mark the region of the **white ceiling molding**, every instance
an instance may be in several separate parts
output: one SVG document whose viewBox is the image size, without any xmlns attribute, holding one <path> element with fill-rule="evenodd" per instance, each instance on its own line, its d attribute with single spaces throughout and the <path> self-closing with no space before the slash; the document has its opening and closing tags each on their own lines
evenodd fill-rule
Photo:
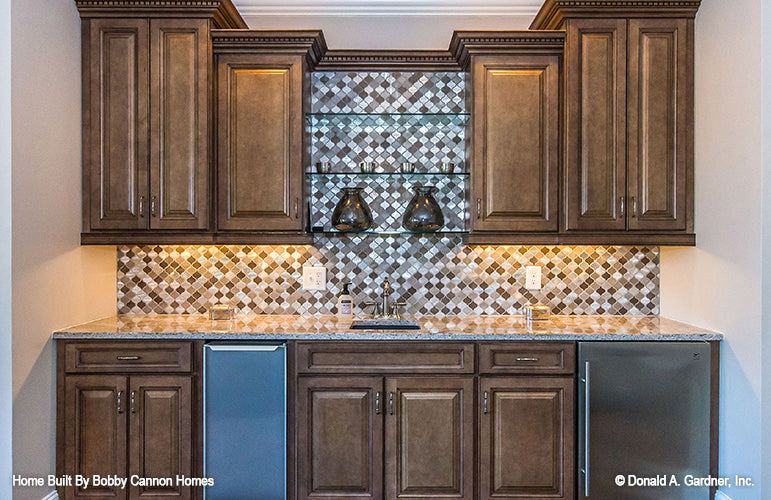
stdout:
<svg viewBox="0 0 771 500">
<path fill-rule="evenodd" d="M 525 15 L 534 16 L 541 6 L 543 0 L 373 0 L 233 0 L 242 16 L 296 16 L 301 15 L 324 16 L 423 16 L 440 15 L 444 16 L 495 15 Z"/>
</svg>

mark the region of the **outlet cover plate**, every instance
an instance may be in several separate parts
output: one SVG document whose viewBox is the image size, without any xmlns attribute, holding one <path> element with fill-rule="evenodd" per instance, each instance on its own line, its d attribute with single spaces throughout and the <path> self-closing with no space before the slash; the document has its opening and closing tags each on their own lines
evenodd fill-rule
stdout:
<svg viewBox="0 0 771 500">
<path fill-rule="evenodd" d="M 541 283 L 542 279 L 541 266 L 526 266 L 526 273 L 525 288 L 529 290 L 539 290 L 543 287 Z"/>
<path fill-rule="evenodd" d="M 303 273 L 302 288 L 305 290 L 326 290 L 326 268 L 322 266 L 303 266 Z"/>
</svg>

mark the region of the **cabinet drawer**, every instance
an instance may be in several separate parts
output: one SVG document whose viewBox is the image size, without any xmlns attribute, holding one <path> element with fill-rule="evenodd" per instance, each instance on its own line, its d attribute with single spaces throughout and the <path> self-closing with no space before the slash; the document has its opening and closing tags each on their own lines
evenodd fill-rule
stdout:
<svg viewBox="0 0 771 500">
<path fill-rule="evenodd" d="M 575 370 L 575 343 L 556 343 L 515 342 L 503 344 L 480 344 L 480 373 L 489 374 L 509 374 L 522 373 L 545 374 L 573 374 Z"/>
<path fill-rule="evenodd" d="M 397 342 L 383 342 L 323 343 L 315 342 L 307 343 L 299 342 L 297 346 L 297 372 L 302 373 L 466 373 L 474 373 L 474 344 L 401 343 Z"/>
<path fill-rule="evenodd" d="M 131 342 L 94 341 L 90 342 L 70 342 L 65 345 L 65 368 L 68 373 L 117 372 L 189 372 L 191 368 L 191 360 L 192 342 L 157 342 L 153 341 L 139 342 Z"/>
</svg>

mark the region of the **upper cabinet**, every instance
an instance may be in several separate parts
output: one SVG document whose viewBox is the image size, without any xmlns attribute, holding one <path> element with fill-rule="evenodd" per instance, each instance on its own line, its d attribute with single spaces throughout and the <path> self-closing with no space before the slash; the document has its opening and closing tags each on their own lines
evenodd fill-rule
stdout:
<svg viewBox="0 0 771 500">
<path fill-rule="evenodd" d="M 547 0 L 531 26 L 535 29 L 564 29 L 567 35 L 565 55 L 565 133 L 563 179 L 563 220 L 561 227 L 567 240 L 583 241 L 589 233 L 601 243 L 630 242 L 665 244 L 694 244 L 693 200 L 693 20 L 700 1 L 644 1 L 629 3 L 610 1 L 586 2 L 579 5 Z"/>
<path fill-rule="evenodd" d="M 212 35 L 216 63 L 217 85 L 217 228 L 219 241 L 239 240 L 245 236 L 267 242 L 308 243 L 308 235 L 305 230 L 307 215 L 304 191 L 304 171 L 308 162 L 304 120 L 310 97 L 308 92 L 310 72 L 325 45 L 321 31 L 268 32 L 264 31 L 217 31 Z"/>
<path fill-rule="evenodd" d="M 76 1 L 82 20 L 83 66 L 83 241 L 87 243 L 106 243 L 148 241 L 183 241 L 191 235 L 210 228 L 210 125 L 212 74 L 210 31 L 212 27 L 244 27 L 243 22 L 229 1 L 211 2 L 187 2 L 183 8 L 172 2 L 145 2 L 139 7 L 103 0 Z"/>
<path fill-rule="evenodd" d="M 75 0 L 83 22 L 83 244 L 233 243 L 252 244 L 308 244 L 314 236 L 336 233 L 330 220 L 336 193 L 347 187 L 362 187 L 375 215 L 374 233 L 403 233 L 401 214 L 419 184 L 434 187 L 445 219 L 439 233 L 463 233 L 469 244 L 694 245 L 693 59 L 694 18 L 701 0 L 574 1 L 546 0 L 528 31 L 455 31 L 449 50 L 328 50 L 320 30 L 245 30 L 245 24 L 229 0 L 117 2 L 113 0 Z M 312 87 L 326 75 L 341 75 L 343 84 L 316 95 L 325 105 L 311 111 Z M 364 94 L 374 105 L 358 111 L 345 106 Z M 357 172 L 357 163 L 381 163 L 373 172 Z M 396 74 L 408 83 L 401 87 L 381 82 Z M 418 95 L 412 76 L 429 91 Z"/>
<path fill-rule="evenodd" d="M 473 243 L 495 242 L 521 232 L 556 232 L 558 228 L 558 180 L 560 160 L 560 76 L 564 39 L 563 32 L 500 31 L 496 32 L 455 32 L 451 47 L 470 76 L 470 102 L 472 138 L 469 159 L 471 175 L 471 227 L 469 241 Z"/>
</svg>

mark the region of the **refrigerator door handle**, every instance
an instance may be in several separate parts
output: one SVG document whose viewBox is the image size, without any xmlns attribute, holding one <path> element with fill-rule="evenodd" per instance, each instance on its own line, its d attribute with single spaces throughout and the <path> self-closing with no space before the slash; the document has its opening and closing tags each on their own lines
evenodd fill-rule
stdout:
<svg viewBox="0 0 771 500">
<path fill-rule="evenodd" d="M 273 352 L 284 348 L 284 345 L 253 345 L 223 344 L 220 345 L 216 344 L 206 344 L 205 347 L 213 351 L 228 351 L 233 352 L 240 351 L 263 352 Z"/>
<path fill-rule="evenodd" d="M 583 466 L 584 480 L 584 495 L 587 499 L 589 496 L 589 480 L 590 468 L 589 464 L 590 452 L 590 391 L 590 362 L 586 360 L 585 365 L 584 389 L 585 391 L 584 396 L 585 400 L 584 411 L 584 462 Z"/>
</svg>

